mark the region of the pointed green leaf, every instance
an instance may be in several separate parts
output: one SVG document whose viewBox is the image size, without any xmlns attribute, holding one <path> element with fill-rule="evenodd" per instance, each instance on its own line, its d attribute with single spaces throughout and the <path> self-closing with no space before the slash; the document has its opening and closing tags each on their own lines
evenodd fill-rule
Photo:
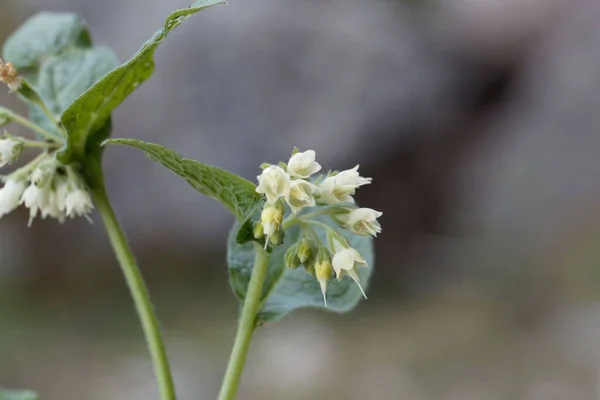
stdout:
<svg viewBox="0 0 600 400">
<path fill-rule="evenodd" d="M 179 25 L 189 16 L 201 10 L 214 5 L 223 3 L 223 0 L 197 0 L 190 8 L 174 11 L 166 20 L 164 25 L 131 59 L 108 74 L 78 98 L 61 116 L 61 121 L 68 134 L 67 148 L 57 157 L 64 163 L 69 163 L 74 158 L 83 158 L 88 137 L 103 126 L 113 110 L 119 106 L 137 87 L 151 76 L 154 70 L 154 54 L 158 46 L 167 36 L 170 31 Z"/>
<path fill-rule="evenodd" d="M 39 400 L 39 396 L 35 393 L 31 391 L 27 390 L 7 390 L 0 388 L 0 400 Z"/>
<path fill-rule="evenodd" d="M 264 323 L 277 321 L 296 309 L 308 307 L 319 308 L 324 308 L 324 303 L 319 284 L 314 276 L 310 275 L 301 267 L 292 270 L 285 267 L 284 262 L 284 255 L 288 248 L 300 239 L 300 229 L 296 225 L 286 231 L 284 244 L 273 249 L 269 264 L 269 268 L 263 291 L 263 304 L 257 322 L 260 325 Z M 228 267 L 231 285 L 234 292 L 238 298 L 244 299 L 246 294 L 254 263 L 254 246 L 251 242 L 240 245 L 237 238 L 241 223 L 237 222 L 231 230 L 228 240 Z M 340 281 L 333 279 L 329 282 L 327 293 L 327 310 L 342 313 L 352 310 L 358 303 L 362 297 L 359 287 L 347 276 Z M 369 237 L 357 236 L 346 230 L 341 229 L 327 218 L 317 218 L 322 222 L 326 223 L 334 228 L 347 239 L 352 247 L 359 251 L 368 264 L 368 268 L 358 268 L 361 283 L 366 290 L 373 269 L 374 257 L 372 241 Z M 322 241 L 326 243 L 325 233 L 319 229 L 318 233 Z"/>
<path fill-rule="evenodd" d="M 243 221 L 254 212 L 262 203 L 262 198 L 256 191 L 256 186 L 251 182 L 239 176 L 225 170 L 207 165 L 194 160 L 184 158 L 175 152 L 165 147 L 155 144 L 132 139 L 111 139 L 104 142 L 106 144 L 121 144 L 136 147 L 144 151 L 150 159 L 160 163 L 182 177 L 193 187 L 201 193 L 218 201 L 228 208 L 237 219 Z"/>
</svg>

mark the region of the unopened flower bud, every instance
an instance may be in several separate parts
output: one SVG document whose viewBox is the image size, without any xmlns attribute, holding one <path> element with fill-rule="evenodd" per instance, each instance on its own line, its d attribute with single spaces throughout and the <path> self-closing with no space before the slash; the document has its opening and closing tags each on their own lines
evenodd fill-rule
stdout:
<svg viewBox="0 0 600 400">
<path fill-rule="evenodd" d="M 273 246 L 277 246 L 283 243 L 284 235 L 284 233 L 282 229 L 277 229 L 277 230 L 270 235 L 269 234 L 268 240 L 269 238 L 269 243 Z"/>
<path fill-rule="evenodd" d="M 299 259 L 297 254 L 298 252 L 298 244 L 293 244 L 295 245 L 290 246 L 286 252 L 284 257 L 285 263 L 285 264 L 288 268 L 293 269 L 297 268 L 301 263 Z"/>
<path fill-rule="evenodd" d="M 316 246 L 315 245 L 314 240 L 306 238 L 305 238 L 300 241 L 300 242 L 298 246 L 298 257 L 301 263 L 304 263 L 312 257 L 314 250 Z"/>
<path fill-rule="evenodd" d="M 263 226 L 260 222 L 256 222 L 253 227 L 253 235 L 256 240 L 261 239 L 265 235 Z"/>
<path fill-rule="evenodd" d="M 333 269 L 330 257 L 324 249 L 320 249 L 318 257 L 316 262 L 314 266 L 315 272 L 315 276 L 320 286 L 323 296 L 325 306 L 327 306 L 326 295 L 327 287 L 333 271 Z"/>
<path fill-rule="evenodd" d="M 304 268 L 307 273 L 314 276 L 315 274 L 315 263 L 314 258 L 312 258 L 307 261 L 308 262 L 303 263 Z"/>
</svg>

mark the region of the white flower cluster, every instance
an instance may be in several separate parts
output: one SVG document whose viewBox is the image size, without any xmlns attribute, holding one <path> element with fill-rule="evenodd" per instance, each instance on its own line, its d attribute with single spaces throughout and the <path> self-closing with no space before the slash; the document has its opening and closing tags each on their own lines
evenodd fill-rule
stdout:
<svg viewBox="0 0 600 400">
<path fill-rule="evenodd" d="M 312 181 L 312 176 L 321 170 L 321 165 L 316 162 L 315 151 L 310 150 L 299 152 L 296 148 L 287 164 L 271 165 L 264 165 L 262 174 L 257 177 L 259 183 L 255 191 L 264 195 L 266 202 L 261 214 L 260 222 L 255 225 L 254 234 L 256 238 L 265 240 L 265 249 L 269 245 L 276 246 L 282 243 L 287 225 L 299 224 L 303 232 L 303 238 L 297 243 L 290 246 L 285 256 L 286 265 L 291 268 L 295 268 L 302 264 L 306 270 L 318 279 L 326 303 L 327 284 L 334 272 L 338 280 L 347 275 L 355 281 L 366 298 L 360 283 L 357 267 L 367 267 L 367 263 L 356 249 L 351 248 L 347 240 L 330 227 L 312 218 L 319 215 L 328 215 L 341 227 L 357 235 L 376 237 L 381 231 L 381 226 L 377 220 L 383 213 L 369 208 L 357 208 L 353 206 L 356 189 L 364 185 L 371 183 L 372 179 L 359 176 L 358 165 L 351 169 L 327 174 Z M 327 246 L 320 242 L 314 228 L 326 229 L 329 238 Z M 325 206 L 312 213 L 299 214 L 300 210 L 318 205 Z M 284 222 L 285 207 L 286 203 L 291 210 L 291 215 Z"/>
<path fill-rule="evenodd" d="M 91 197 L 83 179 L 71 166 L 61 166 L 54 160 L 52 155 L 45 152 L 27 165 L 2 178 L 4 185 L 0 190 L 0 218 L 16 209 L 19 205 L 23 205 L 30 210 L 29 227 L 39 212 L 42 219 L 49 217 L 57 219 L 62 223 L 67 218 L 73 218 L 77 216 L 83 216 L 89 220 L 89 214 L 93 208 Z M 0 167 L 11 163 L 18 157 L 24 142 L 11 138 L 0 139 Z"/>
</svg>

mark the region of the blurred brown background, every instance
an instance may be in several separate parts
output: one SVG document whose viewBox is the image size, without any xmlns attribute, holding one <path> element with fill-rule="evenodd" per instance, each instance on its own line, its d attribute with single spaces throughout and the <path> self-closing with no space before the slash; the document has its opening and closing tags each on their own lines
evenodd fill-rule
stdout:
<svg viewBox="0 0 600 400">
<path fill-rule="evenodd" d="M 383 211 L 384 234 L 376 241 L 378 262 L 367 300 L 353 313 L 342 316 L 313 311 L 298 312 L 257 332 L 239 399 L 568 400 L 600 399 L 600 39 L 600 3 L 596 0 L 305 0 L 231 0 L 229 4 L 202 12 L 172 33 L 157 53 L 157 73 L 114 114 L 114 137 L 136 137 L 168 145 L 186 155 L 254 179 L 260 162 L 286 159 L 293 145 L 314 149 L 325 167 L 348 168 L 359 162 L 364 175 L 374 177 L 374 183 L 358 192 L 360 203 Z M 35 388 L 44 400 L 157 399 L 150 363 L 129 297 L 99 220 L 92 227 L 82 219 L 61 226 L 53 221 L 38 221 L 28 230 L 23 209 L 0 222 L 0 386 Z M 233 219 L 217 204 L 201 196 L 179 179 L 131 148 L 108 148 L 105 160 L 109 188 L 149 284 L 163 325 L 181 399 L 215 399 L 235 331 L 237 306 L 226 281 L 224 238 Z M 159 27 L 171 10 L 187 6 L 192 0 L 2 0 L 0 39 L 4 38 L 29 16 L 41 10 L 78 12 L 86 18 L 97 42 L 112 46 L 124 61 Z M 23 105 L 3 94 L 0 104 L 23 111 Z"/>
</svg>

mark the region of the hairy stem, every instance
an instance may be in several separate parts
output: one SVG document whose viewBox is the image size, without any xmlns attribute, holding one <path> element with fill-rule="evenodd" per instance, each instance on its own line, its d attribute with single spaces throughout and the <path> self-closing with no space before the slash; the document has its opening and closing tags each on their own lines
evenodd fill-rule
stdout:
<svg viewBox="0 0 600 400">
<path fill-rule="evenodd" d="M 177 400 L 168 360 L 157 317 L 154 311 L 147 288 L 125 236 L 108 198 L 102 178 L 95 179 L 92 191 L 95 204 L 104 222 L 107 233 L 128 285 L 144 332 L 154 366 L 155 373 L 162 400 Z"/>
<path fill-rule="evenodd" d="M 243 307 L 234 344 L 219 396 L 219 400 L 232 400 L 235 398 L 251 341 L 256 325 L 256 319 L 260 309 L 263 287 L 268 268 L 269 254 L 259 245 L 255 243 L 255 262 Z"/>
<path fill-rule="evenodd" d="M 61 141 L 61 139 L 55 134 L 51 132 L 46 130 L 38 125 L 19 115 L 14 113 L 10 113 L 10 119 L 15 122 L 30 129 L 35 132 L 39 134 L 47 139 L 54 141 Z"/>
</svg>

